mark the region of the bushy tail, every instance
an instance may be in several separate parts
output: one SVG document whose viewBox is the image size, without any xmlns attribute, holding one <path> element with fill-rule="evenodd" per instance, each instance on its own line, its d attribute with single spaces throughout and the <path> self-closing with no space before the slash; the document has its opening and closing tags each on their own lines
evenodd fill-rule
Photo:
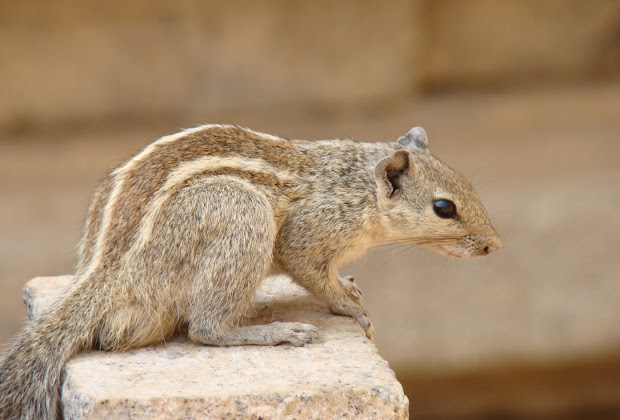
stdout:
<svg viewBox="0 0 620 420">
<path fill-rule="evenodd" d="M 95 330 L 101 313 L 99 304 L 100 298 L 94 293 L 92 282 L 84 281 L 77 284 L 49 310 L 30 322 L 20 333 L 0 363 L 0 419 L 37 419 L 52 420 L 60 417 L 60 391 L 62 368 L 68 359 L 82 349 L 91 347 Z"/>
</svg>

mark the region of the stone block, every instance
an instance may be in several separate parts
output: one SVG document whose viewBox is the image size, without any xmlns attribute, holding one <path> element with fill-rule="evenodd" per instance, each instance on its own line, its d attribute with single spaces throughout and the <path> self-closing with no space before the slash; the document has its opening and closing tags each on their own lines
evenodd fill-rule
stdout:
<svg viewBox="0 0 620 420">
<path fill-rule="evenodd" d="M 124 352 L 107 352 L 93 351 L 77 355 L 66 364 L 62 392 L 63 413 L 65 418 L 78 419 L 122 418 L 211 418 L 215 419 L 262 418 L 306 418 L 311 419 L 360 418 L 408 418 L 408 400 L 386 361 L 380 357 L 375 346 L 363 334 L 361 329 L 353 319 L 330 314 L 325 305 L 284 277 L 268 278 L 257 294 L 255 314 L 249 322 L 260 323 L 285 320 L 312 323 L 321 331 L 318 342 L 301 347 L 285 345 L 270 347 L 251 346 L 226 348 L 197 345 L 181 337 L 160 345 Z M 30 317 L 37 315 L 63 293 L 72 281 L 72 276 L 33 278 L 23 290 Z"/>
</svg>

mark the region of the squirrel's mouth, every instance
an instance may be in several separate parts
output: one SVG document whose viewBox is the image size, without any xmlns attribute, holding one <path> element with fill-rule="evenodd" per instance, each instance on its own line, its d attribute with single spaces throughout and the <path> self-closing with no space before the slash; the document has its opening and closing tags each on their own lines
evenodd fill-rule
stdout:
<svg viewBox="0 0 620 420">
<path fill-rule="evenodd" d="M 433 251 L 445 256 L 456 258 L 476 258 L 486 256 L 489 252 L 485 250 L 479 250 L 473 249 L 469 247 L 459 246 L 458 244 L 450 245 L 436 245 L 430 247 Z"/>
</svg>

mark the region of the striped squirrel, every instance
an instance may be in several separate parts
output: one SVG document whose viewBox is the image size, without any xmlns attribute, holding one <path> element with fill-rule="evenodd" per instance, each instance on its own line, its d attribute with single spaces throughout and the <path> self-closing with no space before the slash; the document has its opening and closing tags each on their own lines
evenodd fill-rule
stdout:
<svg viewBox="0 0 620 420">
<path fill-rule="evenodd" d="M 359 290 L 350 277 L 339 277 L 336 268 L 364 253 L 370 246 L 392 242 L 424 246 L 446 255 L 458 257 L 484 256 L 502 245 L 470 183 L 430 154 L 425 131 L 417 126 L 395 142 L 365 143 L 338 140 L 316 141 L 289 140 L 231 125 L 206 125 L 161 138 L 111 172 L 97 188 L 89 209 L 79 250 L 75 279 L 68 292 L 49 311 L 33 320 L 20 333 L 0 363 L 0 418 L 53 419 L 60 415 L 59 398 L 62 367 L 70 357 L 83 349 L 124 350 L 161 342 L 184 325 L 191 341 L 215 346 L 291 344 L 297 346 L 312 342 L 319 333 L 313 325 L 291 322 L 276 322 L 265 325 L 240 326 L 263 277 L 283 272 L 314 295 L 328 303 L 332 313 L 356 318 L 370 340 L 374 333 Z"/>
</svg>

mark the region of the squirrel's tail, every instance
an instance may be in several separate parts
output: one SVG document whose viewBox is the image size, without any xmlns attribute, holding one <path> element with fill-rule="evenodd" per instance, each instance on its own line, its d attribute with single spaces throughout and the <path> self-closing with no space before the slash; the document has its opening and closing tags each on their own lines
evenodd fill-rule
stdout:
<svg viewBox="0 0 620 420">
<path fill-rule="evenodd" d="M 60 392 L 62 368 L 68 359 L 80 350 L 92 346 L 95 331 L 101 316 L 101 297 L 94 293 L 94 282 L 87 280 L 75 283 L 68 293 L 50 309 L 30 322 L 20 333 L 0 363 L 0 419 L 39 419 L 52 420 L 60 417 Z"/>
</svg>

